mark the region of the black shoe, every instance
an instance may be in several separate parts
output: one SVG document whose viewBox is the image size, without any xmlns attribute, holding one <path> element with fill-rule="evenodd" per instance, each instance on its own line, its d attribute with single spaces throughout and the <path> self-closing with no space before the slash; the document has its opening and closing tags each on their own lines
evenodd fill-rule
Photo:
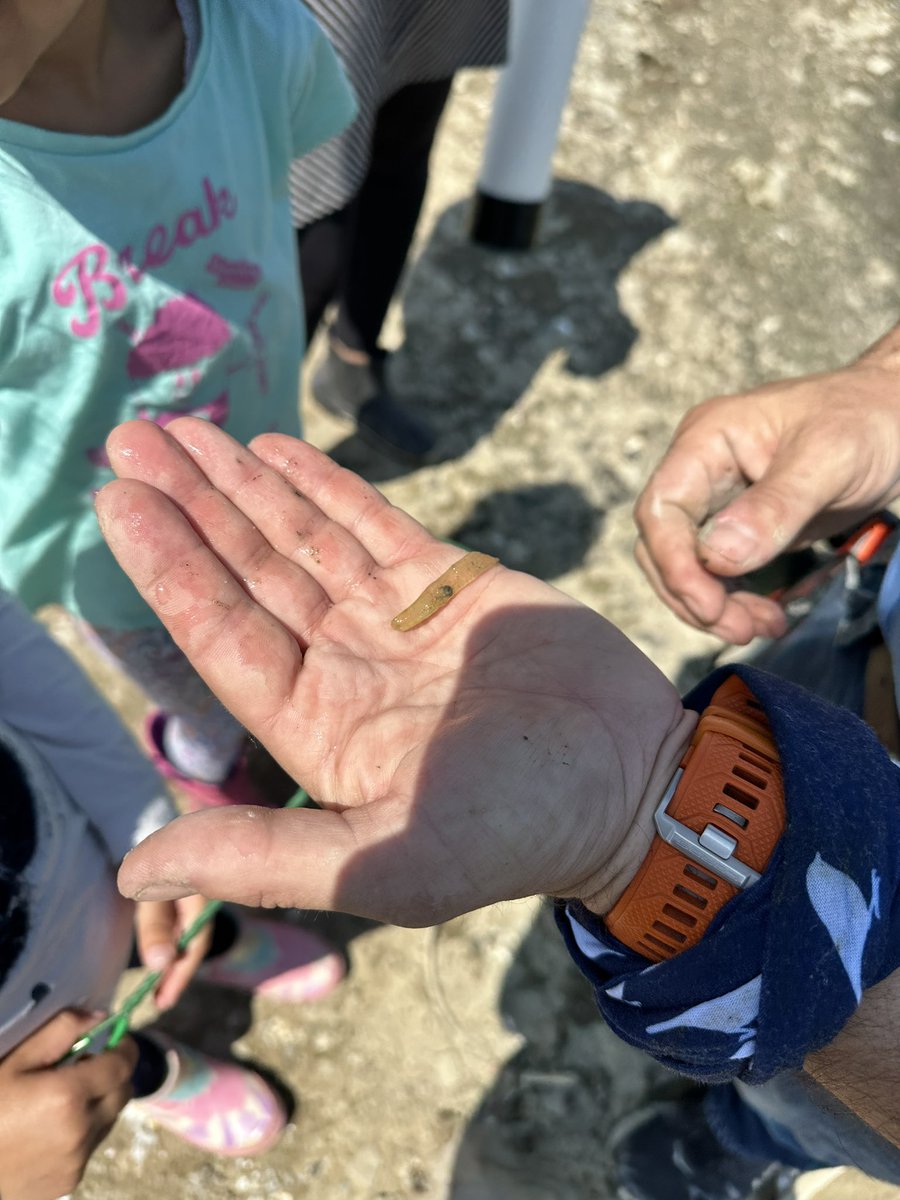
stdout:
<svg viewBox="0 0 900 1200">
<path fill-rule="evenodd" d="M 668 1101 L 649 1104 L 624 1119 L 613 1131 L 611 1139 L 618 1200 L 781 1200 L 791 1195 L 791 1184 L 799 1172 L 777 1164 L 742 1158 L 727 1151 L 715 1137 L 703 1113 L 702 1094 L 695 1093 L 679 1101 Z"/>
<path fill-rule="evenodd" d="M 323 408 L 334 415 L 355 421 L 360 436 L 381 451 L 415 464 L 421 463 L 435 446 L 436 437 L 430 425 L 393 397 L 386 382 L 387 353 L 382 352 L 365 365 L 348 363 L 330 347 L 325 361 L 315 372 L 311 381 L 312 395 Z"/>
</svg>

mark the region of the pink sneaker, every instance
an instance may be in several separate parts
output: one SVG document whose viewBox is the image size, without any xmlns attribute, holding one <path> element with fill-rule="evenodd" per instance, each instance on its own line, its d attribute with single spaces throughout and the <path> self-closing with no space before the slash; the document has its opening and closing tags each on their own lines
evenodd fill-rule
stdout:
<svg viewBox="0 0 900 1200">
<path fill-rule="evenodd" d="M 153 1039 L 165 1053 L 168 1070 L 167 1078 L 158 1091 L 147 1097 L 131 1102 L 130 1108 L 147 1116 L 192 1145 L 210 1153 L 231 1157 L 261 1155 L 276 1143 L 284 1129 L 287 1118 L 281 1101 L 273 1089 L 256 1073 L 237 1064 L 220 1061 L 155 1033 Z"/>
<path fill-rule="evenodd" d="M 205 961 L 198 970 L 197 977 L 205 982 L 226 986 L 292 1003 L 302 1003 L 318 999 L 333 990 L 346 974 L 343 956 L 317 935 L 289 924 L 251 916 L 243 912 L 235 916 L 239 928 L 235 943 L 223 954 Z"/>
<path fill-rule="evenodd" d="M 186 775 L 177 769 L 166 756 L 163 747 L 163 734 L 167 715 L 161 710 L 155 710 L 147 716 L 144 726 L 144 739 L 152 762 L 163 777 L 174 782 L 185 796 L 187 811 L 192 812 L 210 808 L 235 805 L 247 805 L 272 807 L 271 803 L 258 789 L 250 778 L 244 756 L 240 757 L 226 780 L 219 784 L 211 784 Z"/>
</svg>

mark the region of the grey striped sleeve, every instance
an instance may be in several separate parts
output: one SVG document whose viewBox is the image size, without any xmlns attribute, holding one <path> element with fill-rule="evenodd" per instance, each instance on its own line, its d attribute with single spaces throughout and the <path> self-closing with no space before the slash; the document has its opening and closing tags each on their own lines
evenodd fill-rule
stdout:
<svg viewBox="0 0 900 1200">
<path fill-rule="evenodd" d="M 449 78 L 462 67 L 490 66 L 502 63 L 506 53 L 509 0 L 306 0 L 335 47 L 357 95 L 360 115 L 348 131 L 291 165 L 291 213 L 298 228 L 344 207 L 354 196 L 368 170 L 371 134 L 379 106 L 406 85 Z"/>
</svg>

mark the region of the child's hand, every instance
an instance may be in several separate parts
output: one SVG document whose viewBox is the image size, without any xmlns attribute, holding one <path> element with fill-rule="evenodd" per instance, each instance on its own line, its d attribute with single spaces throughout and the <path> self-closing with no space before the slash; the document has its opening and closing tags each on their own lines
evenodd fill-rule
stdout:
<svg viewBox="0 0 900 1200">
<path fill-rule="evenodd" d="M 114 1124 L 118 1114 L 131 1097 L 131 1077 L 137 1058 L 136 1044 L 128 1038 L 113 1050 L 60 1067 L 53 1066 L 97 1018 L 69 1011 L 58 1014 L 0 1062 L 0 1194 L 4 1200 L 54 1200 L 71 1192 L 78 1185 L 90 1156 Z"/>
<path fill-rule="evenodd" d="M 211 924 L 199 932 L 183 953 L 179 954 L 176 945 L 180 935 L 200 913 L 207 902 L 203 896 L 194 895 L 175 901 L 151 901 L 139 903 L 136 907 L 135 928 L 139 954 L 142 962 L 148 968 L 165 972 L 155 996 L 156 1004 L 162 1011 L 173 1007 L 201 963 L 210 945 L 212 930 Z"/>
</svg>

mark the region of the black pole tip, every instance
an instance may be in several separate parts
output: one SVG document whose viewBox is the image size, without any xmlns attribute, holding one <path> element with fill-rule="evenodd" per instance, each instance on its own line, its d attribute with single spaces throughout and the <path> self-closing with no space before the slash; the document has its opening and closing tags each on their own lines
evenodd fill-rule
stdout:
<svg viewBox="0 0 900 1200">
<path fill-rule="evenodd" d="M 543 204 L 511 201 L 487 194 L 479 189 L 475 197 L 470 234 L 471 240 L 478 244 L 500 251 L 523 251 L 532 248 L 537 236 Z"/>
</svg>

